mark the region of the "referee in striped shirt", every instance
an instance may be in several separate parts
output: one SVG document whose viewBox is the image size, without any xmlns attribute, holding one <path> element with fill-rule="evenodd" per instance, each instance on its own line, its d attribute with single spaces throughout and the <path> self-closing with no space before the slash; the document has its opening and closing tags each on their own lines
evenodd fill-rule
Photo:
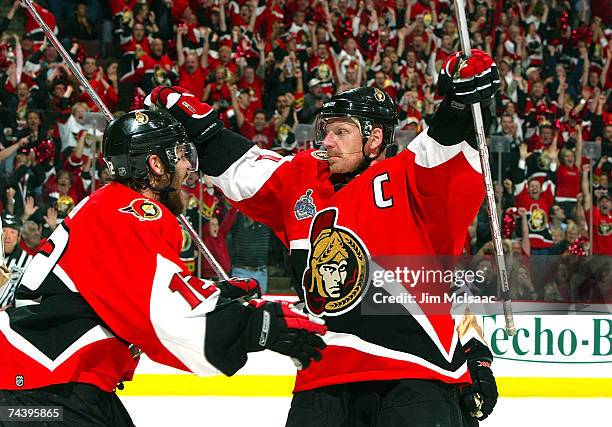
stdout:
<svg viewBox="0 0 612 427">
<path fill-rule="evenodd" d="M 15 291 L 22 274 L 32 257 L 21 248 L 19 244 L 23 224 L 20 218 L 14 215 L 4 212 L 1 217 L 2 221 L 3 239 L 5 258 L 5 263 L 10 272 L 10 279 L 6 286 L 0 288 L 0 307 L 12 305 L 14 298 Z"/>
</svg>

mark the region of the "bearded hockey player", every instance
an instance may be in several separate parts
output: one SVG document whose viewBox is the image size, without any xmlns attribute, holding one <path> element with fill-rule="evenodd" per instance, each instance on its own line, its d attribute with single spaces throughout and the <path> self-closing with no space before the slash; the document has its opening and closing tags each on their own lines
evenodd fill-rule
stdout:
<svg viewBox="0 0 612 427">
<path fill-rule="evenodd" d="M 299 285 L 298 293 L 309 312 L 326 319 L 328 330 L 323 360 L 298 372 L 287 426 L 337 427 L 354 426 L 403 426 L 418 427 L 475 425 L 490 414 L 497 400 L 497 390 L 490 366 L 493 356 L 476 331 L 478 325 L 468 318 L 457 327 L 449 314 L 411 316 L 365 315 L 361 312 L 371 258 L 381 255 L 459 255 L 469 226 L 483 201 L 484 189 L 469 104 L 480 102 L 487 106 L 500 84 L 495 64 L 486 53 L 475 50 L 469 59 L 456 52 L 445 60 L 438 84 L 438 93 L 446 95 L 427 130 L 419 134 L 403 152 L 393 158 L 384 159 L 385 147 L 393 141 L 397 117 L 395 105 L 386 93 L 375 88 L 359 88 L 340 93 L 324 104 L 317 123 L 317 139 L 322 148 L 284 157 L 257 147 L 242 137 L 222 128 L 214 109 L 178 87 L 154 89 L 147 102 L 165 108 L 185 126 L 201 154 L 201 168 L 241 211 L 272 228 L 290 250 L 294 276 Z"/>
<path fill-rule="evenodd" d="M 296 358 L 305 368 L 314 359 L 318 360 L 324 344 L 318 334 L 325 334 L 324 321 L 308 317 L 288 303 L 253 300 L 246 306 L 234 300 L 256 288 L 256 283 L 247 279 L 216 283 L 193 278 L 179 257 L 182 234 L 175 215 L 183 211 L 180 186 L 189 172 L 198 169 L 197 150 L 188 142 L 184 127 L 169 115 L 147 111 L 135 111 L 118 118 L 108 125 L 104 135 L 104 155 L 112 175 L 112 182 L 82 201 L 59 226 L 25 270 L 16 294 L 15 307 L 0 312 L 0 405 L 13 407 L 54 405 L 63 407 L 63 421 L 47 425 L 87 426 L 133 426 L 132 421 L 113 390 L 122 382 L 131 379 L 138 362 L 135 345 L 157 362 L 200 375 L 233 374 L 246 363 L 247 353 L 269 349 Z"/>
</svg>

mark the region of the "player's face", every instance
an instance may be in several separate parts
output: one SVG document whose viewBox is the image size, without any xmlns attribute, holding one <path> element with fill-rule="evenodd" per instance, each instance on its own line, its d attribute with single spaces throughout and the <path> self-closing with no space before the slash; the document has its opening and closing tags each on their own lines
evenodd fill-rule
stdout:
<svg viewBox="0 0 612 427">
<path fill-rule="evenodd" d="M 183 156 L 175 165 L 175 170 L 173 180 L 170 184 L 177 191 L 173 191 L 168 194 L 168 201 L 165 206 L 175 215 L 179 215 L 183 213 L 187 205 L 187 199 L 180 190 L 182 182 L 188 177 L 192 163 Z"/>
<path fill-rule="evenodd" d="M 359 166 L 363 159 L 362 148 L 362 139 L 360 130 L 357 124 L 349 118 L 331 119 L 326 126 L 326 134 L 321 144 L 327 152 L 331 172 L 340 174 L 352 172 Z"/>
</svg>

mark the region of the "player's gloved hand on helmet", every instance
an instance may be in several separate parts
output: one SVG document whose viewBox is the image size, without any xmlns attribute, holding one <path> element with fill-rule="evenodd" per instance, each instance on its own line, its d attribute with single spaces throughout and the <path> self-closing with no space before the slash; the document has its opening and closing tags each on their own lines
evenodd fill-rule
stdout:
<svg viewBox="0 0 612 427">
<path fill-rule="evenodd" d="M 492 353 L 486 345 L 474 338 L 472 338 L 464 347 L 468 363 L 468 367 L 473 383 L 461 388 L 461 403 L 465 409 L 475 418 L 479 420 L 483 420 L 489 416 L 497 402 L 498 394 L 496 383 L 493 373 L 490 367 L 493 359 Z"/>
<path fill-rule="evenodd" d="M 166 87 L 168 86 L 157 86 L 145 99 L 145 105 L 150 106 L 154 105 L 165 109 L 184 126 L 188 136 L 194 143 L 203 142 L 210 138 L 223 128 L 223 124 L 219 119 L 218 113 L 209 105 L 200 101 L 190 92 L 178 86 Z"/>
<path fill-rule="evenodd" d="M 233 277 L 228 280 L 216 282 L 216 285 L 219 289 L 222 297 L 230 299 L 246 298 L 247 299 L 261 298 L 262 292 L 259 284 L 257 280 L 250 278 L 239 278 Z"/>
<path fill-rule="evenodd" d="M 327 330 L 323 320 L 306 314 L 302 311 L 296 309 L 292 303 L 287 301 L 277 301 L 273 302 L 260 299 L 249 301 L 249 307 L 253 310 L 246 329 L 242 337 L 244 346 L 247 352 L 254 352 L 268 349 L 290 357 L 298 361 L 300 366 L 304 368 L 308 367 L 312 360 L 319 361 L 322 356 L 321 352 L 326 346 L 320 335 L 324 335 Z"/>
<path fill-rule="evenodd" d="M 500 80 L 498 70 L 491 56 L 478 49 L 472 49 L 471 56 L 467 57 L 460 51 L 449 55 L 444 62 L 441 68 L 437 84 L 437 91 L 439 95 L 446 96 L 450 103 L 451 109 L 464 110 L 471 104 L 479 102 L 487 105 L 500 86 Z"/>
</svg>

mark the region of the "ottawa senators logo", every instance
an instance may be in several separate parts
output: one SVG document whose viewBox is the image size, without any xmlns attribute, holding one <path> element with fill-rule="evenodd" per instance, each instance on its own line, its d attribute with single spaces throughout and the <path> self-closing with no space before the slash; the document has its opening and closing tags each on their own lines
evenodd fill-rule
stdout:
<svg viewBox="0 0 612 427">
<path fill-rule="evenodd" d="M 162 217 L 162 212 L 160 207 L 151 201 L 147 199 L 139 198 L 132 201 L 129 206 L 119 209 L 119 211 L 125 213 L 129 213 L 137 217 L 140 221 L 151 220 L 156 220 Z"/>
<path fill-rule="evenodd" d="M 323 315 L 334 316 L 340 315 L 351 310 L 361 301 L 367 286 L 368 270 L 368 251 L 357 235 L 350 230 L 336 225 L 337 208 L 330 208 L 317 213 L 311 224 L 310 237 L 310 246 L 307 269 L 304 273 L 302 283 L 306 305 L 309 311 L 313 314 L 319 316 Z"/>
<path fill-rule="evenodd" d="M 378 88 L 374 88 L 374 96 L 376 100 L 380 102 L 384 102 L 385 98 L 385 94 L 379 89 Z"/>
<path fill-rule="evenodd" d="M 598 234 L 601 236 L 607 236 L 611 234 L 612 234 L 612 224 L 603 221 L 599 224 L 598 229 Z"/>
<path fill-rule="evenodd" d="M 135 121 L 139 124 L 141 125 L 146 124 L 149 122 L 149 117 L 144 113 L 137 111 L 135 114 Z"/>
</svg>

